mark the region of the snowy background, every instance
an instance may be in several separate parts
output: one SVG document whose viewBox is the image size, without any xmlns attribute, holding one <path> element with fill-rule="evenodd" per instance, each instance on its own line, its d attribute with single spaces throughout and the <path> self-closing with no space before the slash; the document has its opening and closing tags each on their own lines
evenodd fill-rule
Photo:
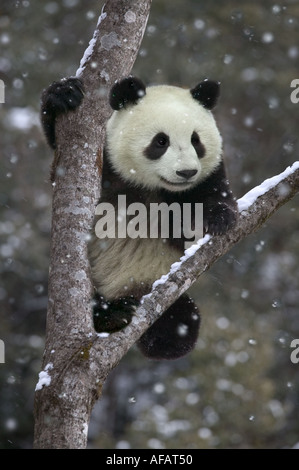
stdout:
<svg viewBox="0 0 299 470">
<path fill-rule="evenodd" d="M 134 347 L 113 372 L 105 387 L 102 400 L 95 406 L 89 433 L 89 446 L 95 448 L 150 448 L 154 449 L 215 448 L 299 448 L 299 365 L 291 362 L 291 341 L 299 336 L 299 213 L 297 197 L 272 217 L 262 229 L 241 243 L 211 269 L 192 290 L 202 312 L 202 328 L 196 350 L 185 358 L 172 362 L 149 362 Z M 39 102 L 41 91 L 54 80 L 74 74 L 91 37 L 104 2 L 71 0 L 41 2 L 37 0 L 2 0 L 0 8 L 0 78 L 5 84 L 5 103 L 0 105 L 0 212 L 0 259 L 1 273 L 0 296 L 0 338 L 5 344 L 5 364 L 0 364 L 0 448 L 32 448 L 34 390 L 40 370 L 44 343 L 51 208 L 51 186 L 48 175 L 53 154 L 46 145 L 39 125 Z M 224 148 L 232 186 L 237 198 L 267 178 L 281 172 L 299 158 L 299 106 L 290 101 L 291 81 L 299 77 L 299 0 L 250 1 L 154 0 L 144 40 L 133 72 L 148 84 L 169 83 L 192 88 L 205 77 L 222 81 L 222 96 L 215 113 L 224 141 Z"/>
</svg>

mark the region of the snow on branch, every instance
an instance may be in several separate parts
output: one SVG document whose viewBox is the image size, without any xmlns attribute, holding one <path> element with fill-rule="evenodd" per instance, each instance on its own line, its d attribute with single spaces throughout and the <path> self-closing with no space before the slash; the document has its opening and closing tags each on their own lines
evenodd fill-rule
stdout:
<svg viewBox="0 0 299 470">
<path fill-rule="evenodd" d="M 126 338 L 125 345 L 123 333 L 115 334 L 105 340 L 101 339 L 101 344 L 97 343 L 96 347 L 106 351 L 109 346 L 113 351 L 110 358 L 111 364 L 117 363 L 126 350 L 134 344 L 150 325 L 159 318 L 161 314 L 207 270 L 234 245 L 256 230 L 275 212 L 299 192 L 299 161 L 297 161 L 280 174 L 266 180 L 261 184 L 250 191 L 238 200 L 239 212 L 239 218 L 237 224 L 224 235 L 213 237 L 208 234 L 186 250 L 184 255 L 178 262 L 173 264 L 169 273 L 154 283 L 150 294 L 143 297 L 131 324 L 126 329 Z M 111 348 L 111 340 L 113 344 L 113 348 Z"/>
<path fill-rule="evenodd" d="M 144 309 L 148 299 L 156 301 L 162 290 L 160 286 L 163 286 L 164 297 L 168 297 L 167 293 L 172 292 L 177 290 L 180 295 L 192 285 L 195 280 L 213 264 L 218 259 L 222 256 L 235 244 L 257 229 L 280 207 L 293 197 L 294 197 L 299 190 L 299 161 L 297 161 L 280 174 L 266 180 L 261 184 L 250 191 L 238 200 L 239 213 L 240 213 L 238 221 L 235 227 L 230 230 L 225 235 L 212 237 L 208 234 L 203 238 L 189 248 L 179 262 L 173 264 L 169 273 L 154 283 L 152 293 L 143 298 Z M 177 285 L 177 289 L 174 289 L 174 285 Z"/>
<path fill-rule="evenodd" d="M 284 180 L 295 171 L 299 168 L 299 161 L 296 161 L 293 165 L 289 167 L 283 172 L 271 178 L 267 179 L 260 185 L 256 187 L 251 190 L 241 198 L 238 200 L 238 204 L 239 212 L 242 212 L 246 210 L 255 202 L 257 198 L 261 196 L 280 183 Z M 285 188 L 286 194 L 287 196 L 289 189 L 288 183 Z"/>
</svg>

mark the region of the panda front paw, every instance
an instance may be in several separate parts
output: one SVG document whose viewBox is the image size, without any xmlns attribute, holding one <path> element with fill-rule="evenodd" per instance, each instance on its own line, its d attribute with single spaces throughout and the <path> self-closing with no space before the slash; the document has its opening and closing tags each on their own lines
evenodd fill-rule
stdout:
<svg viewBox="0 0 299 470">
<path fill-rule="evenodd" d="M 58 115 L 66 113 L 75 109 L 80 105 L 84 96 L 84 89 L 81 80 L 75 77 L 68 78 L 65 78 L 57 82 L 53 82 L 43 93 L 41 99 L 41 118 L 44 131 L 48 142 L 54 150 L 56 146 L 55 135 L 55 120 Z"/>
<path fill-rule="evenodd" d="M 116 299 L 117 300 L 110 301 L 104 300 L 106 299 L 97 293 L 94 298 L 93 311 L 93 317 L 95 330 L 99 333 L 101 332 L 112 333 L 119 331 L 126 327 L 130 323 L 135 312 L 136 308 L 139 303 L 134 297 L 130 296 Z"/>
<path fill-rule="evenodd" d="M 237 221 L 238 213 L 237 209 L 225 203 L 219 202 L 218 204 L 208 209 L 204 213 L 204 232 L 213 235 L 223 235 L 231 228 L 235 225 Z"/>
<path fill-rule="evenodd" d="M 63 113 L 76 108 L 80 105 L 84 95 L 84 91 L 82 81 L 74 76 L 69 78 L 65 78 L 59 81 L 53 83 L 43 92 L 42 99 L 43 107 L 47 110 L 51 108 L 56 114 Z"/>
</svg>

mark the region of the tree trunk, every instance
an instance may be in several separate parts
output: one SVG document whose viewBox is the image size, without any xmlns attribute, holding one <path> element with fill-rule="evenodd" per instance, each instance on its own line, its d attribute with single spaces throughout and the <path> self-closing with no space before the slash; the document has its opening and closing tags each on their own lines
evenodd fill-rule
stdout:
<svg viewBox="0 0 299 470">
<path fill-rule="evenodd" d="M 89 351 L 95 338 L 91 314 L 90 302 L 92 292 L 86 248 L 86 244 L 92 225 L 94 210 L 98 200 L 100 184 L 99 172 L 105 125 L 111 113 L 107 93 L 116 80 L 129 74 L 135 60 L 146 27 L 151 1 L 119 0 L 108 0 L 101 15 L 93 38 L 83 57 L 77 75 L 84 82 L 85 98 L 78 111 L 62 117 L 57 123 L 57 147 L 55 159 L 58 164 L 54 183 L 49 293 L 46 340 L 41 384 L 51 380 L 50 384 L 37 389 L 35 396 L 35 448 L 85 448 L 87 440 L 87 430 L 92 407 L 100 392 L 104 377 L 93 373 L 89 366 Z"/>
</svg>

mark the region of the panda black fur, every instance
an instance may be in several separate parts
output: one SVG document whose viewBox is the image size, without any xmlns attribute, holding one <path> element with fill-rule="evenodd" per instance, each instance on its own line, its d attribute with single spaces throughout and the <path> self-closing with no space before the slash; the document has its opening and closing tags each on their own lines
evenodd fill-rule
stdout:
<svg viewBox="0 0 299 470">
<path fill-rule="evenodd" d="M 229 187 L 222 157 L 222 139 L 210 110 L 215 106 L 219 93 L 219 84 L 206 79 L 191 90 L 165 85 L 146 88 L 140 80 L 134 77 L 128 77 L 115 84 L 110 93 L 110 103 L 114 111 L 107 125 L 103 167 L 101 203 L 110 203 L 117 211 L 119 195 L 126 196 L 126 206 L 138 202 L 149 208 L 151 203 L 179 203 L 180 207 L 185 203 L 203 203 L 204 227 L 206 232 L 216 235 L 225 233 L 236 222 L 237 216 L 236 202 Z M 175 238 L 170 231 L 170 238 L 111 238 L 101 239 L 93 234 L 89 247 L 89 256 L 96 293 L 94 301 L 94 324 L 97 331 L 114 332 L 124 328 L 129 323 L 142 296 L 150 292 L 153 282 L 168 272 L 172 263 L 178 260 L 184 251 L 185 237 Z M 146 356 L 156 359 L 175 359 L 191 351 L 197 341 L 200 319 L 197 307 L 185 293 L 151 326 L 138 342 L 138 346 Z M 83 98 L 83 85 L 77 78 L 71 78 L 53 84 L 44 93 L 42 99 L 42 120 L 46 136 L 50 145 L 55 149 L 55 119 L 58 114 L 77 107 Z"/>
</svg>

